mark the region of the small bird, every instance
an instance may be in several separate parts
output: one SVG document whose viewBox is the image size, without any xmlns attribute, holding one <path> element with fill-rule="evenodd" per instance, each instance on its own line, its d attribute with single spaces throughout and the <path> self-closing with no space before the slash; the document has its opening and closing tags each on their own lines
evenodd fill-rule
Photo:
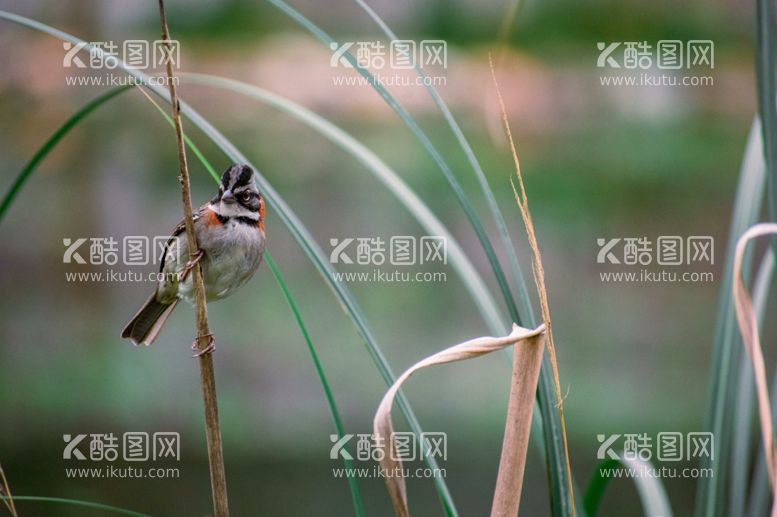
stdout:
<svg viewBox="0 0 777 517">
<path fill-rule="evenodd" d="M 199 249 L 195 257 L 189 261 L 190 251 L 183 221 L 176 227 L 166 244 L 160 267 L 160 277 L 154 292 L 123 330 L 120 337 L 129 339 L 135 344 L 151 345 L 157 337 L 167 319 L 181 298 L 194 305 L 194 291 L 192 278 L 187 274 L 199 262 L 201 266 L 207 301 L 214 301 L 227 297 L 251 278 L 261 263 L 265 246 L 265 203 L 255 184 L 254 171 L 249 165 L 234 164 L 223 173 L 218 193 L 212 200 L 199 208 L 193 216 L 194 228 Z M 215 348 L 215 340 L 210 335 L 210 343 L 197 356 L 212 352 Z M 192 348 L 196 350 L 196 341 Z"/>
</svg>

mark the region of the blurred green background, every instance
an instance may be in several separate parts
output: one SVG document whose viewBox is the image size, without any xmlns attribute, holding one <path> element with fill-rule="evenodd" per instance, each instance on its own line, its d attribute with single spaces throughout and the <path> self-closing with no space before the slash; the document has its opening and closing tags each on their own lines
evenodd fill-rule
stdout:
<svg viewBox="0 0 777 517">
<path fill-rule="evenodd" d="M 710 349 L 729 216 L 741 158 L 755 106 L 751 5 L 740 2 L 564 2 L 526 2 L 511 30 L 500 78 L 544 257 L 575 476 L 584 487 L 596 464 L 597 434 L 702 430 Z M 187 350 L 193 336 L 193 311 L 181 305 L 153 348 L 134 348 L 117 335 L 153 286 L 146 283 L 67 283 L 64 273 L 105 268 L 62 264 L 63 238 L 166 235 L 181 217 L 174 132 L 138 91 L 130 91 L 87 118 L 40 167 L 0 225 L 0 287 L 0 459 L 16 494 L 83 498 L 161 515 L 207 515 L 211 507 L 197 366 Z M 331 420 L 304 341 L 268 269 L 263 265 L 253 281 L 231 298 L 208 308 L 219 344 L 216 367 L 231 506 L 235 515 L 346 515 L 352 512 L 347 484 L 331 475 L 340 462 L 329 459 Z M 368 86 L 334 86 L 328 50 L 268 2 L 236 0 L 216 2 L 168 0 L 171 36 L 181 42 L 183 70 L 212 73 L 247 81 L 287 97 L 323 115 L 356 136 L 397 171 L 453 232 L 491 287 L 495 286 L 484 254 L 442 175 L 406 127 Z M 425 234 L 408 213 L 358 162 L 300 123 L 254 100 L 183 82 L 179 93 L 230 138 L 253 161 L 307 225 L 327 253 L 332 238 Z M 526 239 L 509 183 L 513 168 L 501 130 L 487 63 L 511 1 L 380 0 L 369 3 L 403 39 L 444 39 L 448 46 L 447 84 L 439 89 L 476 151 L 529 272 Z M 425 430 L 448 432 L 447 480 L 462 516 L 487 514 L 498 466 L 510 371 L 504 356 L 496 355 L 427 371 L 408 383 L 406 392 Z M 103 87 L 66 86 L 62 42 L 5 22 L 0 25 L 0 188 L 4 189 L 53 130 Z M 272 210 L 267 219 L 268 245 L 300 306 L 328 374 L 349 433 L 366 433 L 385 388 L 351 323 Z M 489 332 L 449 265 L 446 283 L 350 284 L 395 372 L 446 346 Z M 78 480 L 65 478 L 62 434 L 177 430 L 183 438 L 179 480 Z M 596 237 L 711 235 L 715 237 L 715 283 L 606 284 L 600 281 Z M 596 42 L 710 39 L 715 43 L 714 87 L 607 87 L 599 85 Z M 0 7 L 44 22 L 91 41 L 158 40 L 157 2 L 0 0 Z M 440 148 L 496 238 L 486 206 L 465 157 L 430 98 L 420 87 L 392 88 Z M 382 40 L 379 30 L 354 2 L 305 0 L 291 3 L 339 41 Z M 523 515 L 548 515 L 546 475 L 537 450 L 531 449 L 522 506 Z M 637 493 L 629 481 L 616 480 L 607 496 L 602 515 L 631 515 L 638 511 Z M 431 480 L 409 481 L 410 506 L 416 515 L 440 514 Z M 368 515 L 390 515 L 390 504 L 381 479 L 361 479 Z M 694 480 L 665 480 L 676 515 L 688 515 L 693 504 Z M 201 165 L 190 156 L 195 205 L 213 196 L 214 185 Z M 229 163 L 191 124 L 184 127 L 220 171 Z M 19 503 L 23 515 L 81 515 L 82 510 Z"/>
</svg>

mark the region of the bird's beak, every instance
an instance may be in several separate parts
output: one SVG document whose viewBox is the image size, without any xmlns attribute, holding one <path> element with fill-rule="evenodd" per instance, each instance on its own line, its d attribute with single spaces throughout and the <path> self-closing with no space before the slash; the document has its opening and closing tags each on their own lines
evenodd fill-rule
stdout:
<svg viewBox="0 0 777 517">
<path fill-rule="evenodd" d="M 231 191 L 232 190 L 228 190 L 226 191 L 225 191 L 221 198 L 221 201 L 227 204 L 233 204 L 237 201 L 234 195 Z"/>
</svg>

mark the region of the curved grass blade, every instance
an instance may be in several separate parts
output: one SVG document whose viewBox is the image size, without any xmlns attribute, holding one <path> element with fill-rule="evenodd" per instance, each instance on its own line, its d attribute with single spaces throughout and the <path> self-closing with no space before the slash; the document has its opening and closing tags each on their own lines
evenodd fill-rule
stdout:
<svg viewBox="0 0 777 517">
<path fill-rule="evenodd" d="M 522 324 L 510 288 L 492 245 L 478 216 L 462 187 L 452 172 L 447 163 L 426 134 L 407 111 L 374 77 L 369 71 L 362 67 L 350 52 L 345 52 L 342 56 L 366 79 L 373 88 L 396 113 L 408 127 L 436 164 L 446 179 L 475 232 L 488 259 L 506 304 L 515 323 Z M 308 30 L 323 43 L 328 46 L 336 43 L 329 35 L 304 16 L 282 0 L 267 0 Z M 505 332 L 506 328 L 500 331 Z"/>
<path fill-rule="evenodd" d="M 768 176 L 768 195 L 769 219 L 773 222 L 777 222 L 777 108 L 775 104 L 776 85 L 775 81 L 774 28 L 774 8 L 771 0 L 756 0 L 756 72 L 759 114 L 761 118 L 765 165 Z M 769 496 L 765 478 L 765 462 L 759 457 L 753 483 L 753 488 L 750 504 L 750 511 L 762 504 L 765 511 L 767 507 L 766 500 Z M 737 509 L 741 507 L 745 495 L 736 491 L 732 496 L 737 504 Z M 772 239 L 772 247 L 777 251 L 777 240 Z M 742 483 L 738 482 L 736 488 L 742 490 Z"/>
<path fill-rule="evenodd" d="M 763 447 L 759 446 L 758 454 L 751 484 L 750 496 L 747 517 L 761 517 L 769 514 L 769 507 L 772 501 L 771 488 L 769 484 Z M 775 415 L 777 410 L 777 370 L 776 368 L 772 378 L 772 388 L 771 392 L 772 410 Z M 777 418 L 775 418 L 774 425 L 777 425 Z"/>
<path fill-rule="evenodd" d="M 742 274 L 743 255 L 750 243 L 756 239 L 777 234 L 777 223 L 756 223 L 739 237 L 736 246 L 733 273 L 733 295 L 737 324 L 746 354 L 752 365 L 756 387 L 759 425 L 769 479 L 769 483 L 774 493 L 777 458 L 775 453 L 772 405 L 770 401 L 763 351 L 759 329 L 760 318 L 753 305 L 753 300 L 747 284 Z M 770 515 L 777 516 L 777 499 L 773 499 Z"/>
<path fill-rule="evenodd" d="M 25 166 L 14 182 L 11 186 L 0 204 L 0 220 L 1 220 L 31 173 L 40 162 L 48 153 L 62 138 L 74 126 L 84 117 L 106 102 L 132 87 L 131 85 L 124 85 L 108 91 L 92 100 L 88 103 L 59 127 L 45 143 L 33 156 Z"/>
<path fill-rule="evenodd" d="M 400 176 L 373 152 L 352 136 L 328 120 L 286 98 L 250 84 L 226 78 L 204 74 L 181 73 L 180 78 L 199 84 L 224 89 L 247 96 L 258 101 L 268 104 L 301 121 L 341 148 L 367 168 L 407 209 L 430 235 L 437 235 L 446 238 L 449 263 L 456 271 L 469 292 L 488 327 L 494 333 L 500 332 L 505 323 L 486 285 L 452 234 L 410 187 L 402 180 Z"/>
<path fill-rule="evenodd" d="M 747 516 L 752 517 L 758 517 L 769 514 L 769 505 L 771 501 L 771 489 L 769 485 L 763 444 L 760 444 L 752 478 Z M 769 248 L 768 252 L 762 261 L 753 289 L 753 302 L 759 318 L 759 328 L 762 322 L 763 314 L 768 298 L 769 289 L 775 266 L 775 257 L 773 248 Z M 773 375 L 771 399 L 773 415 L 777 415 L 777 370 Z M 777 417 L 775 417 L 772 425 L 777 425 Z"/>
<path fill-rule="evenodd" d="M 775 105 L 775 95 L 776 91 L 774 53 L 774 7 L 770 0 L 756 0 L 756 74 L 759 111 L 763 125 L 762 134 L 766 167 L 768 174 L 768 203 L 771 222 L 777 222 L 777 109 Z M 766 481 L 764 460 L 759 456 L 753 484 L 750 506 L 751 516 L 756 506 L 761 506 L 765 512 L 767 507 L 768 489 Z M 736 508 L 741 508 L 741 501 L 745 496 L 739 492 L 735 492 L 732 496 L 738 504 Z M 773 248 L 777 251 L 777 241 L 773 240 Z M 741 481 L 736 488 L 742 490 Z"/>
<path fill-rule="evenodd" d="M 529 314 L 521 316 L 513 298 L 500 264 L 477 216 L 463 191 L 444 160 L 425 134 L 400 104 L 375 79 L 370 72 L 363 68 L 350 53 L 346 52 L 342 55 L 369 83 L 384 100 L 401 118 L 432 157 L 451 186 L 475 231 L 486 254 L 512 319 L 520 325 L 526 320 L 530 322 L 530 326 L 534 325 L 533 315 Z M 567 487 L 574 484 L 571 474 L 567 471 L 564 450 L 564 436 L 554 395 L 554 382 L 552 378 L 552 365 L 547 355 L 543 360 L 538 393 L 539 406 L 542 417 L 551 487 L 551 507 L 554 515 L 575 515 L 577 503 L 573 500 Z M 328 46 L 335 42 L 328 34 L 282 0 L 267 0 L 284 12 Z"/>
<path fill-rule="evenodd" d="M 632 469 L 637 472 L 653 468 L 650 463 L 637 459 L 622 459 L 607 459 L 599 463 L 589 484 L 584 499 L 584 507 L 588 517 L 595 517 L 604 492 L 611 478 L 607 476 L 603 476 L 601 472 L 608 472 L 612 469 Z M 660 477 L 636 475 L 627 477 L 634 482 L 638 491 L 644 515 L 650 517 L 672 517 L 671 505 Z"/>
<path fill-rule="evenodd" d="M 418 64 L 414 62 L 414 69 L 417 75 L 422 78 L 422 84 L 441 112 L 468 160 L 486 200 L 488 208 L 495 223 L 503 248 L 507 255 L 513 282 L 518 290 L 518 296 L 521 303 L 521 313 L 525 316 L 533 313 L 530 297 L 517 255 L 504 218 L 499 208 L 492 190 L 476 156 L 471 146 L 449 108 L 431 81 L 424 80 L 429 76 Z M 376 12 L 363 0 L 354 0 L 373 20 L 390 40 L 396 40 L 400 39 Z M 519 2 L 515 1 L 511 10 L 511 19 L 517 13 Z"/>
<path fill-rule="evenodd" d="M 35 168 L 66 134 L 81 120 L 98 106 L 114 97 L 133 85 L 125 85 L 110 90 L 96 98 L 85 106 L 78 112 L 50 138 L 35 155 L 36 159 L 30 162 L 19 175 L 12 188 L 6 196 L 7 206 L 11 204 L 25 182 Z M 318 375 L 323 387 L 327 401 L 339 437 L 344 436 L 344 430 L 338 410 L 326 376 L 308 332 L 296 303 L 287 286 L 281 274 L 268 251 L 265 255 L 265 259 L 276 281 L 281 289 L 307 344 Z M 186 144 L 218 184 L 219 177 L 215 169 L 186 134 L 185 137 Z M 353 502 L 356 515 L 360 516 L 364 515 L 363 508 L 357 481 L 352 477 L 348 477 Z M 169 123 L 174 124 L 169 115 L 151 98 L 147 97 Z M 344 458 L 345 468 L 353 468 L 352 461 Z M 146 95 L 143 89 L 138 90 Z M 0 212 L 1 219 L 4 212 Z"/>
<path fill-rule="evenodd" d="M 193 142 L 188 135 L 184 134 L 183 138 L 188 148 L 195 156 L 218 185 L 220 183 L 221 179 L 217 171 L 200 150 Z M 142 88 L 138 88 L 138 90 L 156 109 L 168 123 L 169 125 L 174 126 L 174 122 L 168 113 Z"/>
<path fill-rule="evenodd" d="M 306 343 L 324 392 L 328 407 L 339 439 L 345 435 L 344 428 L 336 402 L 324 369 L 296 302 L 270 253 L 267 249 L 264 254 L 264 258 L 292 313 Z M 187 146 L 198 159 L 217 184 L 221 181 L 215 169 L 196 145 L 187 136 L 183 135 Z M 357 479 L 355 477 L 346 475 L 348 482 L 355 513 L 358 517 L 364 516 L 364 510 Z M 157 109 L 172 126 L 174 122 L 167 113 L 141 88 L 140 90 Z M 353 461 L 343 456 L 343 462 L 347 472 L 353 472 Z"/>
<path fill-rule="evenodd" d="M 250 165 L 257 171 L 256 179 L 268 203 L 274 210 L 321 275 L 326 284 L 340 301 L 344 311 L 351 320 L 365 344 L 367 350 L 384 382 L 389 386 L 394 383 L 395 377 L 373 335 L 360 308 L 348 289 L 335 280 L 335 270 L 328 262 L 326 256 L 308 230 L 279 194 L 253 164 L 227 139 L 211 124 L 185 102 L 181 102 L 181 112 L 202 131 L 233 161 Z M 125 63 L 114 56 L 108 55 L 99 47 L 35 20 L 0 10 L 0 18 L 37 30 L 77 45 L 86 52 L 91 52 L 111 65 L 120 68 L 143 84 L 166 102 L 170 102 L 166 89 L 149 80 L 149 76 L 137 70 L 127 67 Z M 398 397 L 398 405 L 415 435 L 420 435 L 422 431 L 420 424 L 404 394 L 400 393 Z M 443 506 L 448 515 L 457 515 L 456 510 L 445 480 L 437 476 L 434 481 Z M 424 459 L 431 470 L 439 468 L 436 459 L 428 455 Z"/>
<path fill-rule="evenodd" d="M 721 292 L 717 315 L 709 390 L 706 429 L 715 435 L 713 460 L 705 458 L 701 465 L 702 468 L 711 468 L 714 475 L 700 479 L 697 492 L 696 507 L 696 517 L 714 517 L 724 513 L 726 496 L 733 435 L 731 427 L 733 420 L 738 368 L 741 357 L 741 345 L 735 323 L 731 291 L 733 254 L 737 238 L 757 220 L 763 197 L 765 177 L 760 124 L 756 118 L 751 127 L 743 159 L 729 234 L 726 258 L 721 285 Z M 743 274 L 748 275 L 750 258 L 744 261 Z"/>
<path fill-rule="evenodd" d="M 753 370 L 744 355 L 740 358 L 739 377 L 739 384 L 737 388 L 734 439 L 731 470 L 732 474 L 730 486 L 730 501 L 728 515 L 745 515 L 745 503 L 748 493 L 748 484 L 750 477 L 753 413 L 755 396 Z M 758 321 L 759 333 L 761 330 L 770 286 L 774 272 L 775 260 L 773 248 L 768 248 L 767 252 L 761 262 L 754 282 L 753 293 L 753 305 Z M 757 484 L 758 471 L 756 472 L 752 486 Z M 763 459 L 763 453 L 756 457 Z M 763 515 L 768 511 L 765 505 Z M 755 493 L 755 489 L 750 492 Z"/>
<path fill-rule="evenodd" d="M 300 120 L 339 146 L 367 167 L 397 198 L 429 233 L 446 237 L 448 244 L 448 255 L 450 262 L 469 291 L 490 331 L 494 333 L 500 332 L 504 322 L 487 288 L 454 237 L 420 199 L 389 166 L 360 142 L 326 119 L 283 97 L 253 85 L 231 79 L 206 74 L 182 73 L 178 77 L 200 84 L 230 90 L 269 104 Z M 544 434 L 541 420 L 542 416 L 537 410 L 537 414 L 532 420 L 533 432 L 531 436 L 533 440 Z M 545 449 L 538 443 L 538 452 L 545 461 Z"/>
<path fill-rule="evenodd" d="M 531 413 L 525 411 L 528 402 L 529 407 L 533 407 L 533 398 L 546 336 L 546 328 L 544 324 L 535 329 L 525 329 L 514 324 L 511 333 L 505 336 L 494 337 L 488 336 L 478 337 L 446 348 L 418 361 L 402 373 L 396 382 L 384 395 L 376 411 L 373 421 L 373 435 L 381 453 L 379 463 L 397 517 L 407 517 L 409 513 L 406 485 L 402 459 L 395 454 L 396 446 L 390 442 L 394 431 L 391 413 L 396 394 L 401 387 L 414 373 L 429 367 L 473 359 L 512 346 L 515 350 L 516 361 L 512 379 L 511 398 L 508 411 L 508 420 L 492 510 L 492 515 L 506 516 L 518 513 L 530 423 L 526 417 L 531 417 Z"/>
<path fill-rule="evenodd" d="M 344 429 L 335 400 L 322 365 L 295 301 L 274 261 L 269 253 L 265 252 L 265 260 L 282 291 L 289 307 L 294 316 L 306 342 L 325 394 L 339 439 L 345 435 Z M 350 488 L 355 514 L 360 517 L 364 515 L 363 505 L 356 477 L 346 475 Z M 346 472 L 354 472 L 353 461 L 344 457 Z"/>
<path fill-rule="evenodd" d="M 421 81 L 424 87 L 440 110 L 462 149 L 474 172 L 486 199 L 487 204 L 497 228 L 502 245 L 506 251 L 513 281 L 517 288 L 519 299 L 521 304 L 519 313 L 534 326 L 535 321 L 531 300 L 515 249 L 505 221 L 479 162 L 472 148 L 449 108 L 430 81 Z M 395 40 L 399 39 L 392 30 L 368 4 L 362 0 L 354 0 L 374 20 L 388 38 Z M 541 420 L 543 416 L 539 411 L 535 410 L 536 416 L 532 420 L 532 442 L 538 442 L 536 437 L 544 435 Z M 516 1 L 512 5 L 509 16 L 505 20 L 502 39 L 506 38 L 509 25 L 508 19 L 512 21 L 516 17 L 520 1 Z M 426 72 L 414 63 L 414 71 L 424 80 L 427 76 Z M 489 324 L 489 328 L 492 333 L 498 333 L 504 324 L 499 327 Z M 544 462 L 547 456 L 543 447 L 539 443 L 540 447 L 538 450 Z M 556 483 L 559 486 L 567 486 L 567 483 L 562 480 Z M 543 371 L 548 371 L 547 365 Z"/>
<path fill-rule="evenodd" d="M 83 508 L 89 508 L 106 511 L 118 514 L 129 515 L 137 517 L 150 517 L 150 515 L 105 504 L 73 499 L 53 497 L 35 496 L 20 496 L 14 495 L 14 501 L 29 501 L 53 503 L 59 503 L 82 507 Z M 5 497 L 0 496 L 0 498 L 5 499 Z"/>
</svg>

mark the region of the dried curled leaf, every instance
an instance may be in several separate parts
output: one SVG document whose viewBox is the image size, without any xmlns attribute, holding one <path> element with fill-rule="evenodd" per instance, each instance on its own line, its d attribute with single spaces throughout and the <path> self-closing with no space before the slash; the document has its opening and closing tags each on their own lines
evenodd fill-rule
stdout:
<svg viewBox="0 0 777 517">
<path fill-rule="evenodd" d="M 757 391 L 760 424 L 766 459 L 767 469 L 773 493 L 775 493 L 775 473 L 777 469 L 777 452 L 775 451 L 771 409 L 762 348 L 758 331 L 757 317 L 753 307 L 753 303 L 742 276 L 742 263 L 745 250 L 750 240 L 761 236 L 777 234 L 777 224 L 771 223 L 761 223 L 750 228 L 740 237 L 736 245 L 733 272 L 733 293 L 735 309 L 744 347 L 752 362 Z M 771 515 L 777 517 L 777 497 L 773 503 Z"/>
<path fill-rule="evenodd" d="M 448 348 L 418 362 L 403 373 L 385 394 L 379 406 L 374 419 L 374 437 L 377 446 L 381 448 L 383 453 L 380 465 L 396 515 L 404 517 L 409 515 L 404 478 L 402 474 L 402 462 L 398 460 L 394 443 L 392 439 L 393 431 L 391 412 L 395 397 L 401 386 L 412 374 L 421 369 L 431 366 L 475 358 L 513 345 L 518 345 L 537 338 L 545 338 L 545 324 L 541 325 L 535 329 L 527 329 L 514 324 L 510 334 L 503 337 L 482 337 L 473 339 Z"/>
</svg>

